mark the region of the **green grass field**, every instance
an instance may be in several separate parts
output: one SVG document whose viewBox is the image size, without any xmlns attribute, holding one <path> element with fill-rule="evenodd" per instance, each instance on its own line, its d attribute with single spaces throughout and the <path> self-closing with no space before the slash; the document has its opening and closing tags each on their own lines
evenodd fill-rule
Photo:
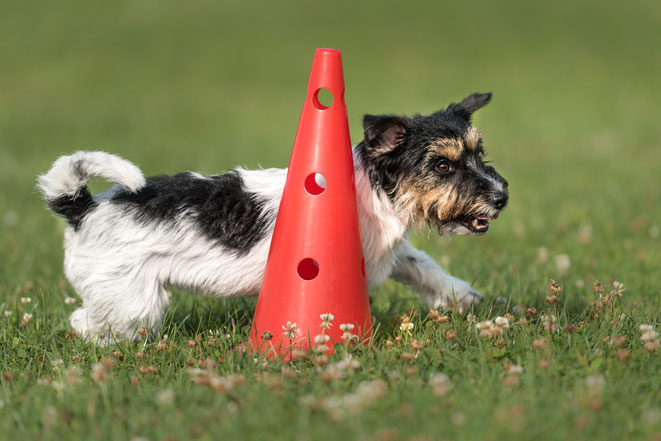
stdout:
<svg viewBox="0 0 661 441">
<path fill-rule="evenodd" d="M 258 2 L 90 1 L 50 2 L 31 0 L 1 3 L 0 30 L 0 312 L 0 399 L 0 440 L 208 440 L 217 439 L 320 440 L 661 440 L 661 353 L 648 332 L 646 349 L 639 326 L 646 323 L 661 332 L 661 129 L 658 121 L 661 92 L 661 5 L 652 1 L 477 2 Z M 67 317 L 80 302 L 61 272 L 63 222 L 49 214 L 35 189 L 35 179 L 60 155 L 80 149 L 102 149 L 133 160 L 149 175 L 189 170 L 215 174 L 237 165 L 273 167 L 287 166 L 315 47 L 336 47 L 343 51 L 352 140 L 360 142 L 363 113 L 429 113 L 474 91 L 493 91 L 494 101 L 475 116 L 492 163 L 510 182 L 511 204 L 484 237 L 441 238 L 424 229 L 412 238 L 452 274 L 469 281 L 485 294 L 485 302 L 473 311 L 475 323 L 455 314 L 438 324 L 411 291 L 391 281 L 373 293 L 377 331 L 371 348 L 340 347 L 328 364 L 308 358 L 285 365 L 235 353 L 213 362 L 247 337 L 255 300 L 217 300 L 173 290 L 174 300 L 159 338 L 101 348 L 70 337 Z M 476 323 L 511 313 L 510 327 L 494 337 L 481 337 Z M 616 279 L 627 289 L 611 304 L 592 305 L 597 279 L 609 294 Z M 563 290 L 556 305 L 545 304 L 549 279 L 557 279 Z M 400 330 L 401 316 L 411 316 L 412 335 Z M 537 317 L 525 315 L 530 306 L 540 311 Z M 555 326 L 540 316 L 557 316 Z M 97 192 L 107 184 L 94 182 Z"/>
</svg>

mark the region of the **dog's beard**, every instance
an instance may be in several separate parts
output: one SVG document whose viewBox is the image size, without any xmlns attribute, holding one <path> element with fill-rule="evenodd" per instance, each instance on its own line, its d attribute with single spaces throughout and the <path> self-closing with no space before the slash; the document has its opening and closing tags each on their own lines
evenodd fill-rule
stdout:
<svg viewBox="0 0 661 441">
<path fill-rule="evenodd" d="M 439 235 L 480 235 L 485 234 L 488 230 L 490 225 L 490 221 L 497 219 L 500 211 L 482 202 L 472 204 L 458 212 L 452 212 L 452 214 L 446 217 L 440 215 L 449 213 L 448 209 L 431 211 L 437 215 L 426 218 L 426 222 L 432 229 L 436 229 Z"/>
<path fill-rule="evenodd" d="M 451 220 L 430 223 L 429 226 L 436 230 L 438 234 L 442 236 L 465 235 L 476 236 L 480 235 L 485 234 L 488 229 L 488 225 L 487 227 L 480 230 L 474 229 L 469 227 L 461 221 Z"/>
</svg>

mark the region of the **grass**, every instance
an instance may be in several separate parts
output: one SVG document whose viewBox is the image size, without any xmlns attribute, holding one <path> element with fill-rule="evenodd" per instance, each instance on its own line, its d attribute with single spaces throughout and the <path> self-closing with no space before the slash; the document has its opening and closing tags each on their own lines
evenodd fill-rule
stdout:
<svg viewBox="0 0 661 441">
<path fill-rule="evenodd" d="M 586 0 L 541 5 L 525 1 L 452 3 L 336 2 L 331 4 L 198 2 L 190 5 L 169 1 L 94 3 L 73 0 L 67 4 L 31 0 L 4 4 L 0 24 L 2 103 L 0 110 L 0 308 L 13 314 L 0 317 L 0 439 L 363 439 L 367 440 L 446 439 L 657 439 L 661 436 L 660 351 L 649 353 L 641 341 L 640 323 L 660 328 L 661 206 L 658 114 L 661 6 L 645 0 L 623 3 Z M 310 359 L 285 365 L 225 351 L 246 339 L 255 300 L 217 300 L 173 290 L 174 300 L 161 336 L 142 343 L 95 347 L 70 337 L 66 318 L 76 306 L 63 301 L 76 295 L 62 277 L 62 223 L 48 214 L 34 188 L 35 179 L 61 154 L 81 148 L 104 149 L 133 160 L 149 175 L 189 170 L 215 174 L 236 165 L 287 166 L 314 47 L 335 46 L 343 50 L 350 125 L 353 141 L 361 140 L 361 114 L 431 112 L 474 91 L 494 91 L 494 101 L 475 116 L 495 166 L 510 182 L 511 205 L 483 238 L 440 238 L 423 229 L 411 238 L 454 275 L 473 282 L 487 299 L 472 312 L 479 322 L 509 313 L 515 316 L 501 338 L 483 338 L 466 317 L 450 315 L 448 323 L 436 324 L 413 292 L 390 281 L 373 293 L 377 332 L 371 348 L 339 348 L 329 367 L 350 352 L 360 366 L 342 379 Z M 611 290 L 611 278 L 625 283 L 624 297 L 592 315 L 592 284 L 599 279 Z M 517 324 L 522 305 L 557 316 L 559 331 L 549 333 L 539 315 L 526 325 Z M 544 303 L 551 277 L 564 288 L 555 306 Z M 416 311 L 412 336 L 399 331 L 400 317 Z M 617 334 L 628 338 L 620 349 L 609 343 Z M 194 381 L 188 361 L 205 373 Z M 506 374 L 510 363 L 523 368 L 519 374 Z M 26 312 L 34 316 L 24 328 L 19 325 Z M 453 384 L 445 388 L 440 372 Z M 564 329 L 577 324 L 575 334 Z"/>
</svg>

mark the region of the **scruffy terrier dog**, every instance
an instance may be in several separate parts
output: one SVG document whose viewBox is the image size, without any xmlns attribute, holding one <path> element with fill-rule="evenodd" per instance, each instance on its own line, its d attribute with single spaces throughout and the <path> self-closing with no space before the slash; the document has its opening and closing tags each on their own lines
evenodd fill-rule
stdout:
<svg viewBox="0 0 661 441">
<path fill-rule="evenodd" d="M 40 176 L 37 183 L 50 209 L 67 220 L 69 226 L 65 233 L 65 274 L 84 302 L 69 318 L 74 330 L 83 338 L 107 343 L 111 333 L 118 339 L 135 339 L 139 326 L 157 330 L 170 300 L 165 287 L 171 285 L 218 296 L 241 296 L 258 295 L 287 171 L 283 169 L 247 170 L 237 168 L 225 174 L 206 177 L 192 172 L 146 179 L 135 165 L 116 156 L 101 152 L 79 152 L 58 159 L 47 174 Z M 488 103 L 492 94 L 472 94 L 460 102 L 428 116 L 365 115 L 363 141 L 353 148 L 359 215 L 369 288 L 376 286 L 390 277 L 411 287 L 430 307 L 464 309 L 481 301 L 482 296 L 465 281 L 449 276 L 425 253 L 411 246 L 407 238 L 408 229 L 426 223 L 437 228 L 440 234 L 478 235 L 487 232 L 490 220 L 496 219 L 508 200 L 507 182 L 491 166 L 485 165 L 481 134 L 471 123 L 471 114 Z M 85 184 L 97 176 L 118 184 L 105 192 L 92 197 Z"/>
</svg>

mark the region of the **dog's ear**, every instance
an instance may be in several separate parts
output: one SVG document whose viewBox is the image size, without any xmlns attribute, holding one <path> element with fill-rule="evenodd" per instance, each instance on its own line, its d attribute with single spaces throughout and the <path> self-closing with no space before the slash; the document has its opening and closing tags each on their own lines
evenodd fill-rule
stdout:
<svg viewBox="0 0 661 441">
<path fill-rule="evenodd" d="M 489 93 L 473 93 L 465 98 L 459 103 L 454 103 L 449 105 L 446 111 L 454 114 L 470 122 L 472 114 L 477 110 L 489 103 L 493 94 Z"/>
<path fill-rule="evenodd" d="M 364 135 L 364 141 L 367 147 L 377 153 L 384 153 L 394 149 L 398 144 L 402 136 L 408 128 L 410 120 L 404 117 L 392 115 L 372 115 L 366 114 L 363 119 Z"/>
</svg>

